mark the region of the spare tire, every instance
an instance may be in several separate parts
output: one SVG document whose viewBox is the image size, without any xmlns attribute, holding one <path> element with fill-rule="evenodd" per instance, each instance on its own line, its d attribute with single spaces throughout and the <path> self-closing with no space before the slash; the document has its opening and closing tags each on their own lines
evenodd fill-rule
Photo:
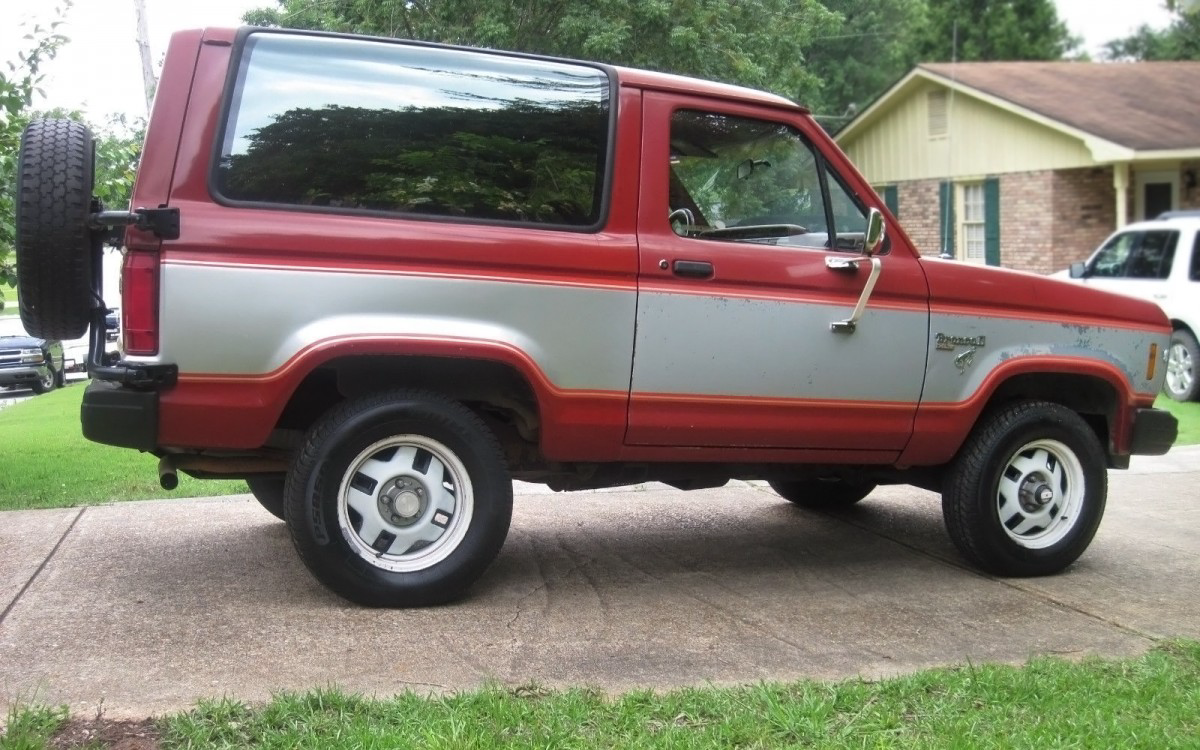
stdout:
<svg viewBox="0 0 1200 750">
<path fill-rule="evenodd" d="M 99 303 L 93 291 L 94 274 L 99 272 L 100 235 L 89 228 L 94 174 L 94 139 L 86 126 L 64 118 L 31 121 L 23 133 L 18 164 L 16 222 L 16 261 L 20 317 L 29 334 L 46 339 L 76 339 L 87 332 L 93 307 Z"/>
</svg>

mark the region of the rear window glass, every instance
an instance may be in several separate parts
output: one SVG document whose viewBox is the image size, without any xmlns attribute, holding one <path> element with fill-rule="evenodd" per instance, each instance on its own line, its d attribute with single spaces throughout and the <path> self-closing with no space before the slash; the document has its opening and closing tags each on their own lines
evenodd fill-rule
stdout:
<svg viewBox="0 0 1200 750">
<path fill-rule="evenodd" d="M 602 213 L 610 124 L 610 82 L 604 71 L 592 67 L 463 51 L 354 39 L 259 33 L 247 37 L 216 170 L 216 191 L 231 201 L 309 207 L 319 210 L 388 212 L 491 221 L 539 223 L 580 227 L 598 224 Z"/>
</svg>

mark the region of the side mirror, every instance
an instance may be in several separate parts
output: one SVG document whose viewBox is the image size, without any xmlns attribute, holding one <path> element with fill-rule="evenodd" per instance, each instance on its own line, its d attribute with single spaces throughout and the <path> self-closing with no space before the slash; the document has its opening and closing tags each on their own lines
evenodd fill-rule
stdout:
<svg viewBox="0 0 1200 750">
<path fill-rule="evenodd" d="M 864 239 L 863 255 L 872 256 L 879 248 L 884 236 L 885 230 L 885 221 L 882 212 L 875 208 L 870 208 L 867 218 L 867 226 Z"/>
<path fill-rule="evenodd" d="M 1084 278 L 1086 274 L 1086 264 L 1083 262 L 1074 262 L 1069 267 L 1069 277 L 1075 279 Z"/>
<path fill-rule="evenodd" d="M 738 180 L 747 180 L 756 170 L 771 167 L 771 162 L 762 159 L 756 160 L 747 158 L 738 164 L 736 173 Z"/>
</svg>

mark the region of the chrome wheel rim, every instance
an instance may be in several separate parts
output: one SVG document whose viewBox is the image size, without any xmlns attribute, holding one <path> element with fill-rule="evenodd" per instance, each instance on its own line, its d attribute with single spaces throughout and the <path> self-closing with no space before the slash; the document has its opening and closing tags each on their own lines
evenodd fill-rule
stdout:
<svg viewBox="0 0 1200 750">
<path fill-rule="evenodd" d="M 1168 356 L 1166 382 L 1168 390 L 1173 394 L 1180 395 L 1187 393 L 1192 387 L 1195 376 L 1193 359 L 1189 350 L 1182 342 L 1175 341 L 1170 345 Z"/>
<path fill-rule="evenodd" d="M 46 372 L 40 379 L 40 385 L 43 390 L 50 390 L 53 386 L 55 377 L 53 372 L 47 368 Z"/>
<path fill-rule="evenodd" d="M 374 443 L 356 456 L 343 476 L 338 495 L 338 518 L 342 534 L 356 555 L 375 567 L 392 572 L 412 572 L 427 569 L 445 560 L 461 543 L 470 525 L 473 509 L 473 491 L 466 468 L 454 453 L 438 441 L 419 435 L 398 435 Z"/>
<path fill-rule="evenodd" d="M 1078 522 L 1085 497 L 1086 485 L 1082 464 L 1070 448 L 1057 440 L 1037 440 L 1027 444 L 1013 454 L 1001 475 L 996 497 L 999 520 L 1010 540 L 1027 549 L 1043 549 L 1058 543 L 1069 534 Z"/>
</svg>

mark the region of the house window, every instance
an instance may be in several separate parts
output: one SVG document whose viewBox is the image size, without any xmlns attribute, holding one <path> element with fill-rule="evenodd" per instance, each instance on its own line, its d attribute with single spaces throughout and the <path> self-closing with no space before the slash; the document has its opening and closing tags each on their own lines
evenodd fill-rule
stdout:
<svg viewBox="0 0 1200 750">
<path fill-rule="evenodd" d="M 985 204 L 983 183 L 969 183 L 959 185 L 959 215 L 958 240 L 959 256 L 961 260 L 982 264 L 986 262 Z"/>
<path fill-rule="evenodd" d="M 930 91 L 927 96 L 928 122 L 929 138 L 945 137 L 948 133 L 948 93 L 944 90 Z"/>
</svg>

